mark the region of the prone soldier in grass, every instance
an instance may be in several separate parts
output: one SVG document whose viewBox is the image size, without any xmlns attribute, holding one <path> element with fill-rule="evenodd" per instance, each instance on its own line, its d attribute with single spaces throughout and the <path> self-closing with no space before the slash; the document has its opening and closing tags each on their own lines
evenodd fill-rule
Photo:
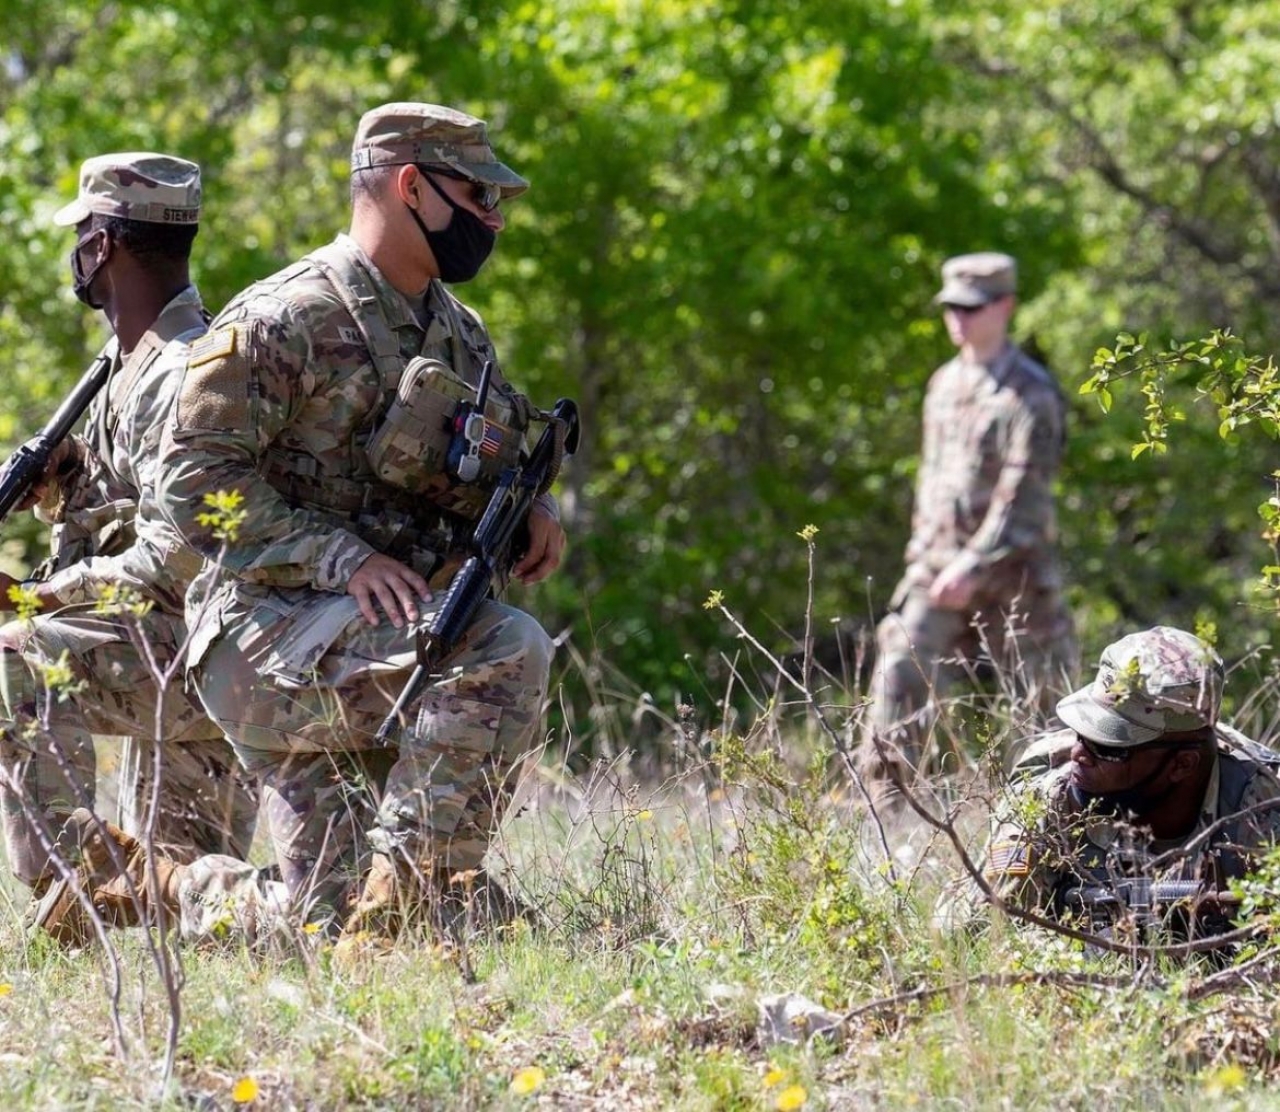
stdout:
<svg viewBox="0 0 1280 1112">
<path fill-rule="evenodd" d="M 1119 914 L 1134 903 L 1149 912 L 1152 894 L 1164 891 L 1166 908 L 1209 901 L 1220 914 L 1220 896 L 1232 881 L 1242 878 L 1280 838 L 1280 756 L 1219 721 L 1225 674 L 1222 660 L 1209 644 L 1192 634 L 1168 627 L 1156 627 L 1121 639 L 1103 650 L 1095 681 L 1060 700 L 1056 710 L 1065 727 L 1034 741 L 1014 769 L 1011 793 L 1001 807 L 984 856 L 983 871 L 995 895 L 1006 903 L 1055 918 L 1082 918 L 1102 904 Z M 969 907 L 983 903 L 980 892 L 970 891 Z"/>
</svg>

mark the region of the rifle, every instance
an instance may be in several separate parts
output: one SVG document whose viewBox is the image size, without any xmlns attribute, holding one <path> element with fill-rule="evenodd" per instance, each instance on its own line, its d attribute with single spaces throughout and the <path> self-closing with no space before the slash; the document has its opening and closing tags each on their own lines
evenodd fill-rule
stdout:
<svg viewBox="0 0 1280 1112">
<path fill-rule="evenodd" d="M 62 402 L 46 425 L 33 437 L 15 450 L 0 470 L 0 521 L 27 496 L 31 489 L 44 475 L 54 450 L 63 441 L 108 380 L 116 351 L 116 345 L 113 340 L 98 355 L 72 391 Z"/>
<path fill-rule="evenodd" d="M 573 454 L 578 445 L 580 429 L 577 405 L 565 397 L 554 405 L 549 423 L 523 465 L 504 470 L 485 510 L 468 541 L 468 557 L 450 582 L 441 604 L 426 626 L 418 630 L 418 662 L 376 735 L 376 741 L 383 746 L 400 723 L 406 708 L 419 696 L 427 678 L 456 645 L 483 601 L 489 596 L 495 577 L 514 554 L 512 540 L 525 522 L 535 497 L 552 484 L 562 458 Z"/>
<path fill-rule="evenodd" d="M 1241 899 L 1229 891 L 1211 888 L 1201 881 L 1159 881 L 1144 877 L 1118 878 L 1109 884 L 1083 885 L 1067 889 L 1063 896 L 1064 908 L 1086 919 L 1096 931 L 1104 931 L 1121 923 L 1140 937 L 1159 932 L 1178 937 L 1206 938 L 1231 932 Z"/>
</svg>

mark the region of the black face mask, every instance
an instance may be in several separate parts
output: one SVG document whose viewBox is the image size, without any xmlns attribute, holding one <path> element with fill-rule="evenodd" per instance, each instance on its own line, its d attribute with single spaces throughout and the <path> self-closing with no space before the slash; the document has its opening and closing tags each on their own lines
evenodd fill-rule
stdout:
<svg viewBox="0 0 1280 1112">
<path fill-rule="evenodd" d="M 436 231 L 429 230 L 413 206 L 407 206 L 437 261 L 441 280 L 448 283 L 466 282 L 475 277 L 493 250 L 497 235 L 478 216 L 456 204 L 428 175 L 422 175 L 452 211 L 452 218 L 443 229 Z"/>
<path fill-rule="evenodd" d="M 88 242 L 101 232 L 100 229 L 90 233 L 76 243 L 70 254 L 70 265 L 72 276 L 72 286 L 75 296 L 85 305 L 96 310 L 101 310 L 105 303 L 93 299 L 90 290 L 93 281 L 107 261 L 108 255 L 104 255 L 88 273 L 84 271 L 80 258 L 81 251 Z"/>
</svg>

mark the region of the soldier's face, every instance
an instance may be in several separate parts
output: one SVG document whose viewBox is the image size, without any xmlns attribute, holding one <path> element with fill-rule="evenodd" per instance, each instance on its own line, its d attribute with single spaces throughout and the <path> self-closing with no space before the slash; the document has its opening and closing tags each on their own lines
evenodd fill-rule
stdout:
<svg viewBox="0 0 1280 1112">
<path fill-rule="evenodd" d="M 955 305 L 944 305 L 944 321 L 953 344 L 958 347 L 968 344 L 980 348 L 985 348 L 1002 339 L 1006 331 L 1013 304 L 1013 297 L 1004 297 L 977 307 L 966 307 Z"/>
<path fill-rule="evenodd" d="M 1077 789 L 1091 796 L 1124 796 L 1134 788 L 1160 789 L 1177 750 L 1182 747 L 1160 743 L 1121 750 L 1096 744 L 1077 735 L 1071 754 L 1072 762 L 1071 781 Z"/>
<path fill-rule="evenodd" d="M 473 182 L 443 175 L 438 172 L 427 171 L 432 173 L 432 181 L 439 190 L 445 193 L 454 205 L 471 213 L 495 233 L 501 231 L 505 225 L 505 218 L 497 203 L 488 208 L 484 207 L 484 195 Z M 436 201 L 434 213 L 430 211 L 431 205 L 424 208 L 427 226 L 433 230 L 443 230 L 451 221 L 453 212 L 437 194 L 429 199 Z M 435 192 L 429 189 L 425 193 L 430 194 Z"/>
</svg>

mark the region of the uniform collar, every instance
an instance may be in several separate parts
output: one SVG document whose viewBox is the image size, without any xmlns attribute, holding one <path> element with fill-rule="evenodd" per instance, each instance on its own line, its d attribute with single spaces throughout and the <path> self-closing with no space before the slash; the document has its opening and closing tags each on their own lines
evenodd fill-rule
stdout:
<svg viewBox="0 0 1280 1112">
<path fill-rule="evenodd" d="M 394 331 L 410 326 L 420 332 L 422 328 L 415 316 L 409 299 L 391 284 L 354 239 L 344 233 L 338 233 L 334 244 L 352 256 L 357 264 L 366 274 L 378 298 L 388 326 Z"/>
<path fill-rule="evenodd" d="M 192 283 L 180 290 L 164 307 L 127 356 L 117 356 L 119 366 L 133 363 L 147 353 L 164 348 L 171 339 L 205 321 L 202 300 L 196 286 Z"/>
</svg>

